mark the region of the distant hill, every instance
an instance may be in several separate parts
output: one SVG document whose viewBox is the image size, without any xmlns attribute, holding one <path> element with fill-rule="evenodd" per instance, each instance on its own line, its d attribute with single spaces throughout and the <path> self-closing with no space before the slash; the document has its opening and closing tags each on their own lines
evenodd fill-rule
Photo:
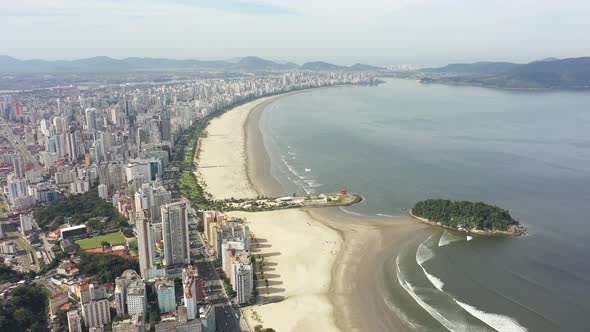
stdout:
<svg viewBox="0 0 590 332">
<path fill-rule="evenodd" d="M 380 68 L 367 65 L 356 64 L 350 67 L 340 66 L 324 62 L 310 62 L 300 66 L 292 62 L 282 63 L 251 56 L 224 61 L 218 60 L 211 61 L 191 60 L 180 60 L 161 58 L 145 58 L 133 57 L 122 59 L 116 59 L 104 56 L 73 60 L 58 60 L 54 61 L 42 60 L 21 60 L 4 55 L 0 55 L 0 73 L 16 74 L 21 73 L 61 73 L 86 72 L 90 73 L 97 72 L 119 72 L 145 70 L 170 70 L 181 69 L 204 70 L 243 71 L 266 71 L 303 69 L 304 70 L 327 70 L 334 71 L 347 70 L 360 71 L 379 70 Z"/>
<path fill-rule="evenodd" d="M 546 59 L 525 64 L 497 63 L 482 63 L 455 65 L 451 65 L 436 69 L 430 69 L 422 71 L 425 75 L 434 75 L 444 73 L 445 76 L 435 76 L 424 78 L 422 82 L 433 82 L 457 84 L 464 84 L 516 89 L 525 88 L 590 88 L 590 57 L 579 57 L 581 58 L 557 59 Z"/>
<path fill-rule="evenodd" d="M 422 71 L 426 72 L 435 73 L 458 74 L 466 74 L 471 75 L 475 74 L 482 75 L 494 75 L 503 73 L 520 66 L 519 64 L 507 62 L 475 62 L 477 63 L 465 64 L 461 63 L 455 64 L 450 64 L 446 66 L 439 68 L 433 68 L 423 69 Z"/>
<path fill-rule="evenodd" d="M 347 68 L 346 70 L 351 71 L 375 71 L 384 70 L 384 68 L 380 67 L 357 63 Z"/>
<path fill-rule="evenodd" d="M 347 67 L 320 61 L 315 61 L 317 62 L 308 62 L 303 64 L 300 68 L 304 70 L 321 71 L 347 70 Z"/>
</svg>

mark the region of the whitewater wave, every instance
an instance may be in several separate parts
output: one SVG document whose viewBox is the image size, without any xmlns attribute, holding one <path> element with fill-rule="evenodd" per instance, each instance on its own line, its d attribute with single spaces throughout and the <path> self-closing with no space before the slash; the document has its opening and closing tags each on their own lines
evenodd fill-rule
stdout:
<svg viewBox="0 0 590 332">
<path fill-rule="evenodd" d="M 418 323 L 414 322 L 398 307 L 391 302 L 389 298 L 386 297 L 384 300 L 389 309 L 396 313 L 396 314 L 403 322 L 414 330 L 418 330 L 420 326 Z"/>
<path fill-rule="evenodd" d="M 446 318 L 440 313 L 432 306 L 424 301 L 417 293 L 417 288 L 415 287 L 407 281 L 405 276 L 401 270 L 399 262 L 399 255 L 396 259 L 396 265 L 398 282 L 415 301 L 435 319 L 445 327 L 449 331 L 453 331 L 457 330 L 457 326 L 452 322 Z"/>
<path fill-rule="evenodd" d="M 299 172 L 293 165 L 289 163 L 286 156 L 281 156 L 280 158 L 283 164 L 287 169 L 289 173 L 293 174 L 297 178 L 293 179 L 287 175 L 287 178 L 293 182 L 299 187 L 304 190 L 306 194 L 311 194 L 315 193 L 315 189 L 323 185 L 317 181 L 317 176 L 309 175 L 307 170 L 311 171 L 310 169 L 304 168 L 305 172 Z M 296 159 L 293 156 L 292 159 Z M 288 153 L 291 154 L 291 152 Z"/>
<path fill-rule="evenodd" d="M 375 215 L 377 215 L 377 216 L 389 218 L 394 218 L 394 217 L 393 215 L 385 214 L 381 214 L 379 213 Z"/>
<path fill-rule="evenodd" d="M 339 209 L 344 212 L 348 214 L 360 217 L 365 217 L 367 216 L 361 213 L 356 212 L 345 209 L 344 207 L 340 206 Z"/>
<path fill-rule="evenodd" d="M 428 261 L 434 258 L 434 252 L 426 244 L 427 242 L 431 242 L 431 240 L 434 234 L 420 244 L 417 250 L 416 255 L 416 261 L 421 268 L 428 279 L 439 291 L 443 292 L 444 283 L 443 281 L 430 273 L 424 268 L 423 264 Z"/>
<path fill-rule="evenodd" d="M 449 244 L 455 242 L 460 241 L 463 239 L 459 237 L 446 230 L 445 230 L 439 241 L 438 246 L 439 247 L 441 247 Z"/>
<path fill-rule="evenodd" d="M 448 293 L 443 291 L 444 282 L 427 271 L 423 264 L 428 261 L 434 258 L 435 254 L 432 249 L 427 246 L 430 244 L 434 244 L 433 238 L 434 234 L 419 245 L 416 254 L 416 261 L 421 268 L 427 278 L 436 289 L 446 295 L 471 315 L 476 318 L 495 329 L 499 331 L 505 331 L 524 332 L 528 330 L 519 324 L 515 319 L 505 315 L 490 313 L 480 310 L 475 307 L 458 300 Z M 439 247 L 444 236 L 447 231 L 445 231 L 439 240 Z M 408 282 L 408 284 L 411 289 L 411 285 Z"/>
<path fill-rule="evenodd" d="M 529 331 L 521 325 L 514 319 L 508 316 L 498 314 L 490 313 L 480 310 L 475 307 L 465 303 L 459 301 L 454 299 L 457 304 L 472 315 L 495 329 L 499 331 L 522 332 Z"/>
</svg>

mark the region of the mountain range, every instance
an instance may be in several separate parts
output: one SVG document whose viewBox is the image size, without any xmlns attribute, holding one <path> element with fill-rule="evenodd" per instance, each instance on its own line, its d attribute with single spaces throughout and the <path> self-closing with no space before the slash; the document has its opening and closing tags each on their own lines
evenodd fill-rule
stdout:
<svg viewBox="0 0 590 332">
<path fill-rule="evenodd" d="M 143 58 L 133 57 L 122 59 L 116 59 L 104 56 L 100 56 L 75 60 L 21 60 L 4 55 L 0 55 L 0 73 L 57 73 L 80 72 L 116 72 L 150 70 L 174 70 L 179 69 L 202 70 L 235 71 L 264 71 L 287 70 L 340 71 L 364 71 L 381 70 L 382 68 L 368 65 L 358 64 L 349 67 L 336 65 L 324 62 L 309 62 L 300 66 L 292 62 L 284 63 L 276 62 L 252 56 L 224 61 L 220 60 L 207 61 L 199 60 L 180 60 L 161 58 Z"/>
<path fill-rule="evenodd" d="M 421 81 L 442 83 L 476 85 L 505 88 L 531 88 L 590 88 L 590 57 L 560 59 L 549 58 L 525 64 L 520 64 L 505 62 L 480 62 L 469 64 L 452 64 L 439 68 L 429 68 L 421 70 L 420 73 L 427 76 Z"/>
</svg>

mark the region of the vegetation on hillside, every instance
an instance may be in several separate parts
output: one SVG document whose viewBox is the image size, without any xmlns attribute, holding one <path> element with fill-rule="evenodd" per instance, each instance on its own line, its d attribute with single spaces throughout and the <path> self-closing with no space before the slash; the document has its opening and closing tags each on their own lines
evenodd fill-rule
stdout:
<svg viewBox="0 0 590 332">
<path fill-rule="evenodd" d="M 435 82 L 443 83 L 476 85 L 515 89 L 536 89 L 559 88 L 590 88 L 590 57 L 580 57 L 565 59 L 547 59 L 526 64 L 521 64 L 494 62 L 482 62 L 470 64 L 454 64 L 444 67 L 425 70 L 426 73 L 433 73 L 456 74 L 451 76 L 425 78 L 421 81 L 426 83 Z"/>
<path fill-rule="evenodd" d="M 80 262 L 78 266 L 82 275 L 87 276 L 96 276 L 97 282 L 101 284 L 109 282 L 114 282 L 116 278 L 120 276 L 124 271 L 129 269 L 139 271 L 139 263 L 132 259 L 128 259 L 117 255 L 98 253 L 90 253 L 82 252 L 80 255 Z"/>
<path fill-rule="evenodd" d="M 38 285 L 27 285 L 18 287 L 12 290 L 8 300 L 4 303 L 0 303 L 0 331 L 47 331 L 47 321 L 46 323 L 48 305 L 47 290 Z"/>
<path fill-rule="evenodd" d="M 489 231 L 498 230 L 507 231 L 509 226 L 518 224 L 518 222 L 511 217 L 508 211 L 495 206 L 489 205 L 482 202 L 453 201 L 442 199 L 428 199 L 417 203 L 413 208 L 412 212 L 415 216 L 425 218 L 432 222 L 436 222 L 452 228 L 476 229 Z"/>
<path fill-rule="evenodd" d="M 78 225 L 84 223 L 94 230 L 104 230 L 109 229 L 113 230 L 121 228 L 128 228 L 129 226 L 125 217 L 120 214 L 111 204 L 98 196 L 98 191 L 96 185 L 84 194 L 72 195 L 52 203 L 45 207 L 39 208 L 34 211 L 34 217 L 40 227 L 50 230 L 54 230 L 64 223 L 64 218 L 70 218 L 71 225 Z M 103 223 L 100 220 L 105 217 L 109 219 Z"/>
<path fill-rule="evenodd" d="M 15 282 L 19 281 L 25 277 L 26 276 L 22 273 L 21 273 L 2 263 L 0 263 L 0 284 L 8 282 Z"/>
</svg>

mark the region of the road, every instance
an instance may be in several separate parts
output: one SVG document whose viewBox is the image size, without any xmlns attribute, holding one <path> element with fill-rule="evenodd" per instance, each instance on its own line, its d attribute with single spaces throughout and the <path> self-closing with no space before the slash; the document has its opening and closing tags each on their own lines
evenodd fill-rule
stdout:
<svg viewBox="0 0 590 332">
<path fill-rule="evenodd" d="M 218 332 L 227 332 L 246 331 L 249 329 L 240 327 L 240 313 L 238 309 L 234 308 L 227 297 L 223 288 L 222 283 L 217 272 L 214 258 L 208 256 L 207 252 L 201 249 L 203 243 L 200 234 L 195 231 L 191 231 L 191 239 L 195 242 L 198 249 L 195 250 L 193 257 L 193 262 L 197 269 L 204 285 L 204 292 L 206 297 L 215 308 L 216 325 Z"/>
<path fill-rule="evenodd" d="M 27 148 L 20 143 L 21 140 L 13 133 L 11 128 L 4 118 L 0 117 L 0 126 L 1 124 L 0 134 L 6 137 L 15 148 L 18 151 L 24 156 L 24 158 L 33 163 L 37 167 L 41 166 L 40 162 L 35 158 Z"/>
</svg>

